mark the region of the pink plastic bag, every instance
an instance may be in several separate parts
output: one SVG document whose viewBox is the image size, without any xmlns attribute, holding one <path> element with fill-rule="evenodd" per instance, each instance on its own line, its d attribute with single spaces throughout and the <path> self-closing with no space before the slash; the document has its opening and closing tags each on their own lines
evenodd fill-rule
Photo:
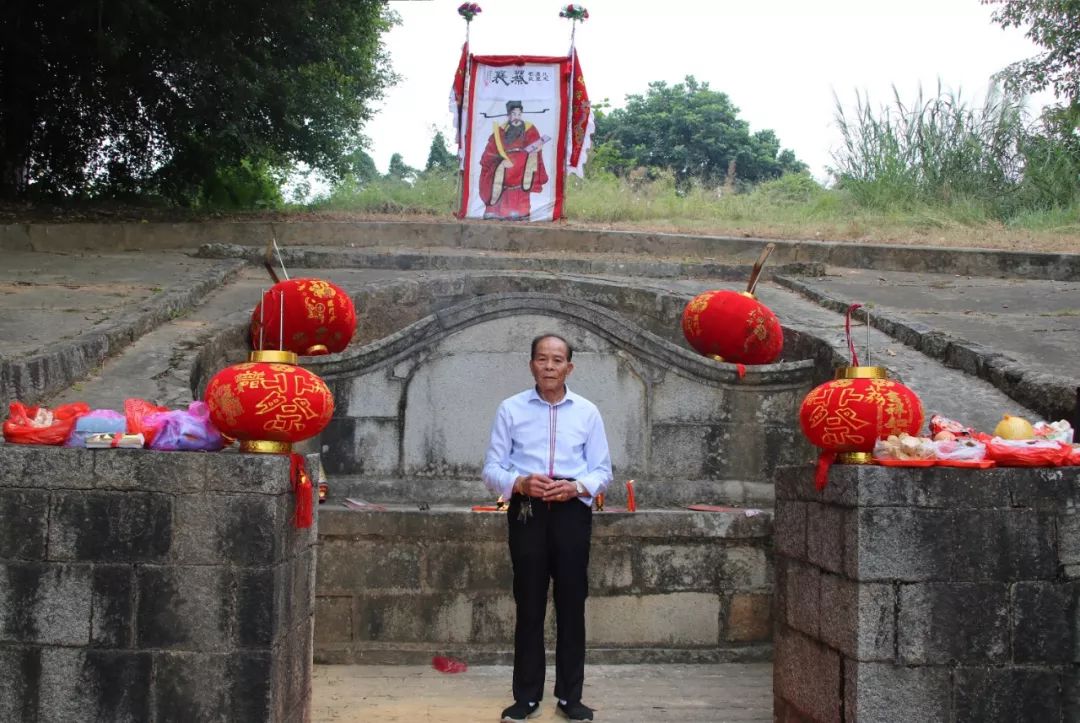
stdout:
<svg viewBox="0 0 1080 723">
<path fill-rule="evenodd" d="M 220 433 L 209 419 L 209 409 L 203 401 L 191 402 L 187 410 L 173 410 L 148 414 L 144 420 L 145 426 L 153 431 L 152 438 L 147 447 L 159 451 L 216 451 L 224 447 L 224 441 Z"/>
</svg>

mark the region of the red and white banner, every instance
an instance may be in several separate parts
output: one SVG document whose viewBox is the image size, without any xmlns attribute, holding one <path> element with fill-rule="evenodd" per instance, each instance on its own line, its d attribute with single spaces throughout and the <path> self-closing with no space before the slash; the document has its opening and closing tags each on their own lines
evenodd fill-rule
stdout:
<svg viewBox="0 0 1080 723">
<path fill-rule="evenodd" d="M 463 190 L 460 217 L 520 221 L 548 221 L 561 218 L 567 144 L 570 62 L 569 57 L 513 56 L 472 56 L 467 93 L 463 111 L 465 117 Z"/>
</svg>

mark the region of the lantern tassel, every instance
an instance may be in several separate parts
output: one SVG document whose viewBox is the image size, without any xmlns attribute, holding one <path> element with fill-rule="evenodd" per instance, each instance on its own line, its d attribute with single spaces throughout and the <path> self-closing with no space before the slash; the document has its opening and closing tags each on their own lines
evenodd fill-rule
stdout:
<svg viewBox="0 0 1080 723">
<path fill-rule="evenodd" d="M 313 487 L 310 476 L 308 475 L 302 454 L 292 453 L 290 460 L 290 473 L 294 494 L 296 498 L 296 505 L 294 517 L 294 526 L 298 529 L 310 528 L 313 523 L 314 512 L 313 507 Z"/>
<path fill-rule="evenodd" d="M 815 487 L 818 492 L 823 491 L 827 484 L 828 480 L 829 471 L 837 456 L 835 452 L 826 450 L 822 450 L 819 455 L 814 478 L 815 482 Z"/>
</svg>

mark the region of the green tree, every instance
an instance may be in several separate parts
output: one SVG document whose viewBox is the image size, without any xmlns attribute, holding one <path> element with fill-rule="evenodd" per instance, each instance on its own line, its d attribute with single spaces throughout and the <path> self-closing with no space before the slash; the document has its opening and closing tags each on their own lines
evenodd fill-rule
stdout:
<svg viewBox="0 0 1080 723">
<path fill-rule="evenodd" d="M 1049 88 L 1073 105 L 1080 105 L 1080 3 L 1076 0 L 981 0 L 983 4 L 1002 6 L 993 13 L 993 21 L 1003 27 L 1026 27 L 1026 36 L 1046 51 L 1038 56 L 1012 64 L 1001 74 L 1007 81 L 1026 92 L 1034 92 Z"/>
<path fill-rule="evenodd" d="M 775 133 L 769 129 L 750 134 L 748 123 L 738 118 L 738 111 L 726 94 L 710 90 L 708 83 L 700 83 L 692 76 L 686 76 L 685 82 L 669 86 L 664 81 L 651 82 L 645 95 L 628 94 L 626 106 L 597 117 L 596 143 L 599 157 L 606 160 L 605 170 L 619 173 L 629 167 L 661 168 L 672 171 L 679 187 L 685 189 L 694 180 L 709 185 L 718 185 L 728 178 L 733 160 L 735 176 L 741 181 L 751 183 L 778 177 L 786 172 L 801 172 L 808 168 L 789 151 L 782 151 Z"/>
<path fill-rule="evenodd" d="M 361 185 L 379 177 L 379 174 L 374 161 L 369 154 L 365 152 L 362 148 L 356 148 L 345 157 L 346 175 L 350 176 L 360 183 Z"/>
<path fill-rule="evenodd" d="M 425 172 L 438 171 L 450 172 L 457 169 L 457 157 L 447 149 L 447 145 L 444 137 L 441 131 L 436 131 L 431 143 L 427 160 L 425 167 Z"/>
<path fill-rule="evenodd" d="M 418 174 L 417 170 L 406 164 L 403 159 L 400 153 L 394 153 L 391 157 L 388 166 L 388 171 L 386 175 L 388 179 L 403 181 L 413 180 Z"/>
<path fill-rule="evenodd" d="M 160 192 L 179 201 L 196 201 L 208 180 L 243 168 L 284 167 L 300 161 L 333 177 L 343 172 L 345 151 L 361 143 L 360 128 L 371 115 L 371 103 L 394 78 L 380 39 L 396 19 L 382 0 L 325 0 L 319 3 L 290 0 L 187 0 L 133 0 L 126 2 L 20 0 L 0 5 L 0 198 L 26 195 L 30 190 L 68 195 L 128 192 Z"/>
</svg>

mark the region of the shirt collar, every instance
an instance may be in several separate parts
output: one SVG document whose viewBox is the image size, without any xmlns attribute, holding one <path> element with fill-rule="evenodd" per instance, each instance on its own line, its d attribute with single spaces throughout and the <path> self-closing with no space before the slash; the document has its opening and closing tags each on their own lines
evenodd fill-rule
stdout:
<svg viewBox="0 0 1080 723">
<path fill-rule="evenodd" d="M 560 401 L 553 405 L 550 404 L 540 396 L 535 385 L 530 390 L 530 394 L 527 401 L 531 402 L 535 401 L 550 406 L 561 406 L 564 404 L 573 402 L 577 395 L 572 393 L 568 385 L 565 386 L 565 392 L 564 396 Z"/>
</svg>

